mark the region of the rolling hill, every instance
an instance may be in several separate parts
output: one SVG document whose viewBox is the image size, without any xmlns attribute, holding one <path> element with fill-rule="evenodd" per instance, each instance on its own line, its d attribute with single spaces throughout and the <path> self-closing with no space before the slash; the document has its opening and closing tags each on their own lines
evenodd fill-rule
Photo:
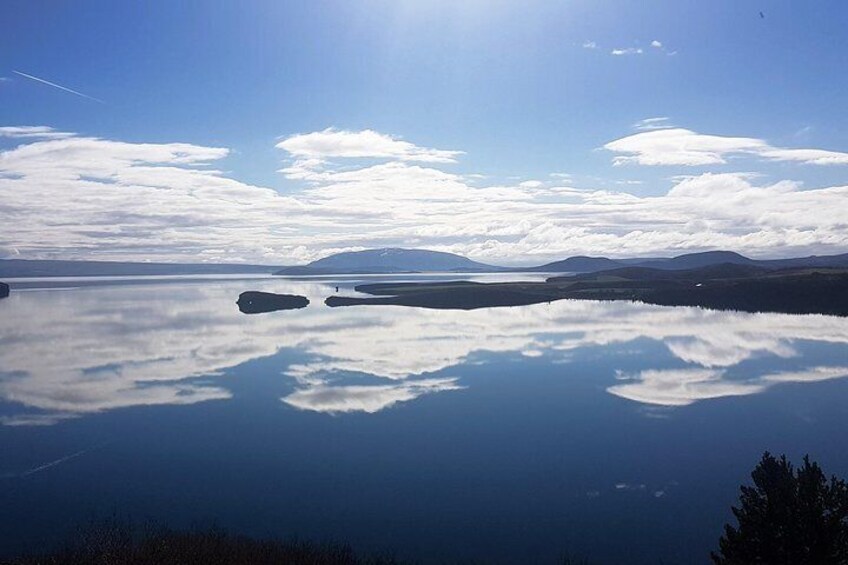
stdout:
<svg viewBox="0 0 848 565">
<path fill-rule="evenodd" d="M 532 267 L 524 270 L 532 272 L 572 272 L 579 273 L 600 271 L 622 267 L 624 263 L 618 261 L 603 257 L 574 256 L 563 260 L 545 264 L 537 267 Z"/>
<path fill-rule="evenodd" d="M 458 255 L 450 253 L 416 249 L 384 248 L 380 249 L 338 253 L 312 262 L 303 266 L 288 267 L 275 272 L 279 275 L 363 274 L 380 274 L 426 272 L 495 272 L 507 270 L 505 268 L 480 263 Z"/>
</svg>

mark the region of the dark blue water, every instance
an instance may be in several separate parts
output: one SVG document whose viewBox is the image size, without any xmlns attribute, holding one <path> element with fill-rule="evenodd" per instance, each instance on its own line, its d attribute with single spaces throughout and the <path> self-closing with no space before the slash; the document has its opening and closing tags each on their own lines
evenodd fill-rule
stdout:
<svg viewBox="0 0 848 565">
<path fill-rule="evenodd" d="M 213 523 L 248 534 L 345 540 L 364 550 L 386 549 L 427 562 L 473 558 L 508 563 L 554 563 L 564 552 L 600 563 L 700 563 L 714 547 L 742 483 L 765 449 L 797 458 L 808 452 L 829 472 L 848 476 L 845 428 L 848 423 L 848 320 L 833 317 L 733 313 L 634 304 L 567 301 L 523 307 L 462 312 L 384 307 L 325 308 L 322 302 L 336 283 L 271 280 L 129 285 L 20 291 L 0 303 L 0 554 L 48 547 L 91 518 L 115 514 L 181 527 Z M 233 301 L 247 289 L 306 294 L 313 302 L 307 309 L 248 316 L 239 313 Z"/>
</svg>

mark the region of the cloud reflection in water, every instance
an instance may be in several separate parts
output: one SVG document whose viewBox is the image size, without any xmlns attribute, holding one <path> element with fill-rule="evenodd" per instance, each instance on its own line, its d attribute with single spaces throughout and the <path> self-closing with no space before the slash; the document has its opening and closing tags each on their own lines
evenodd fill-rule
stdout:
<svg viewBox="0 0 848 565">
<path fill-rule="evenodd" d="M 444 311 L 389 307 L 330 309 L 321 304 L 329 289 L 318 283 L 275 280 L 249 283 L 255 289 L 306 295 L 314 304 L 303 310 L 247 317 L 240 314 L 232 303 L 246 283 L 142 285 L 17 293 L 3 305 L 6 312 L 0 319 L 0 401 L 11 404 L 1 419 L 7 425 L 51 424 L 70 417 L 130 406 L 193 403 L 231 398 L 224 379 L 208 380 L 237 365 L 290 348 L 300 351 L 305 360 L 280 368 L 296 389 L 281 401 L 299 409 L 331 413 L 374 412 L 435 392 L 454 391 L 469 385 L 439 372 L 468 363 L 480 363 L 480 353 L 516 353 L 557 364 L 566 378 L 571 355 L 582 348 L 629 343 L 641 338 L 661 342 L 683 368 L 657 368 L 620 374 L 606 391 L 637 402 L 678 407 L 706 399 L 759 393 L 778 383 L 811 381 L 848 376 L 848 367 L 831 366 L 817 358 L 804 359 L 796 344 L 809 341 L 848 346 L 848 320 L 834 317 L 723 312 L 622 303 L 561 301 L 518 308 Z M 753 358 L 793 359 L 793 371 L 733 376 L 730 370 Z"/>
</svg>

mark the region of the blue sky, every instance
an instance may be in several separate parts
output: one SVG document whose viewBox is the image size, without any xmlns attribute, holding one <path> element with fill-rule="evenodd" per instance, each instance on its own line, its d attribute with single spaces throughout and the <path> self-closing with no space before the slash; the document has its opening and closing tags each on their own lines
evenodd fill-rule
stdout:
<svg viewBox="0 0 848 565">
<path fill-rule="evenodd" d="M 0 127 L 45 126 L 71 135 L 36 136 L 36 130 L 9 130 L 0 139 L 0 196 L 21 203 L 1 213 L 0 247 L 7 256 L 35 257 L 296 262 L 337 250 L 386 245 L 426 246 L 512 263 L 575 254 L 654 254 L 728 246 L 757 255 L 848 251 L 848 217 L 841 221 L 832 210 L 845 200 L 848 141 L 846 30 L 848 7 L 844 2 L 732 1 L 383 1 L 223 2 L 5 2 L 2 11 L 5 32 L 0 37 Z M 343 152 L 335 144 L 379 142 L 405 140 L 418 148 L 461 152 L 442 162 L 393 150 Z M 159 181 L 149 210 L 138 209 L 148 165 L 181 169 Z M 154 143 L 164 149 L 179 142 L 199 149 L 191 163 L 146 153 Z M 199 172 L 224 181 L 233 194 L 191 192 Z M 819 223 L 789 216 L 800 206 L 822 207 Z M 305 149 L 296 135 L 328 130 L 334 134 Z M 116 149 L 122 154 L 83 171 L 72 167 Z M 280 171 L 305 158 L 317 159 L 307 175 Z M 735 209 L 700 210 L 699 200 L 734 202 Z M 99 103 L 18 74 L 35 76 L 103 101 Z M 616 139 L 665 131 L 670 139 L 636 138 L 609 148 Z M 274 214 L 242 209 L 246 202 L 272 209 Z M 776 153 L 785 150 L 829 151 L 833 154 Z M 44 214 L 63 214 L 63 220 L 46 224 Z M 36 163 L 57 167 L 48 179 Z M 200 148 L 227 149 L 212 156 Z M 669 200 L 675 190 L 688 201 Z M 364 130 L 383 137 L 357 137 Z M 91 209 L 102 196 L 103 210 Z"/>
</svg>

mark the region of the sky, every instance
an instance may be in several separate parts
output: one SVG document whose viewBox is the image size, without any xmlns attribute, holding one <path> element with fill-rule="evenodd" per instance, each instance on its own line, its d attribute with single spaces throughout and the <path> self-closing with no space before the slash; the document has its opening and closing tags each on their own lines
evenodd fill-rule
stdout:
<svg viewBox="0 0 848 565">
<path fill-rule="evenodd" d="M 6 0 L 0 8 L 4 31 L 0 36 L 0 258 L 298 264 L 340 251 L 380 247 L 416 247 L 459 253 L 478 260 L 508 265 L 534 264 L 575 255 L 660 256 L 727 248 L 760 258 L 848 252 L 848 12 L 842 1 L 548 0 L 388 0 L 71 2 Z"/>
</svg>

